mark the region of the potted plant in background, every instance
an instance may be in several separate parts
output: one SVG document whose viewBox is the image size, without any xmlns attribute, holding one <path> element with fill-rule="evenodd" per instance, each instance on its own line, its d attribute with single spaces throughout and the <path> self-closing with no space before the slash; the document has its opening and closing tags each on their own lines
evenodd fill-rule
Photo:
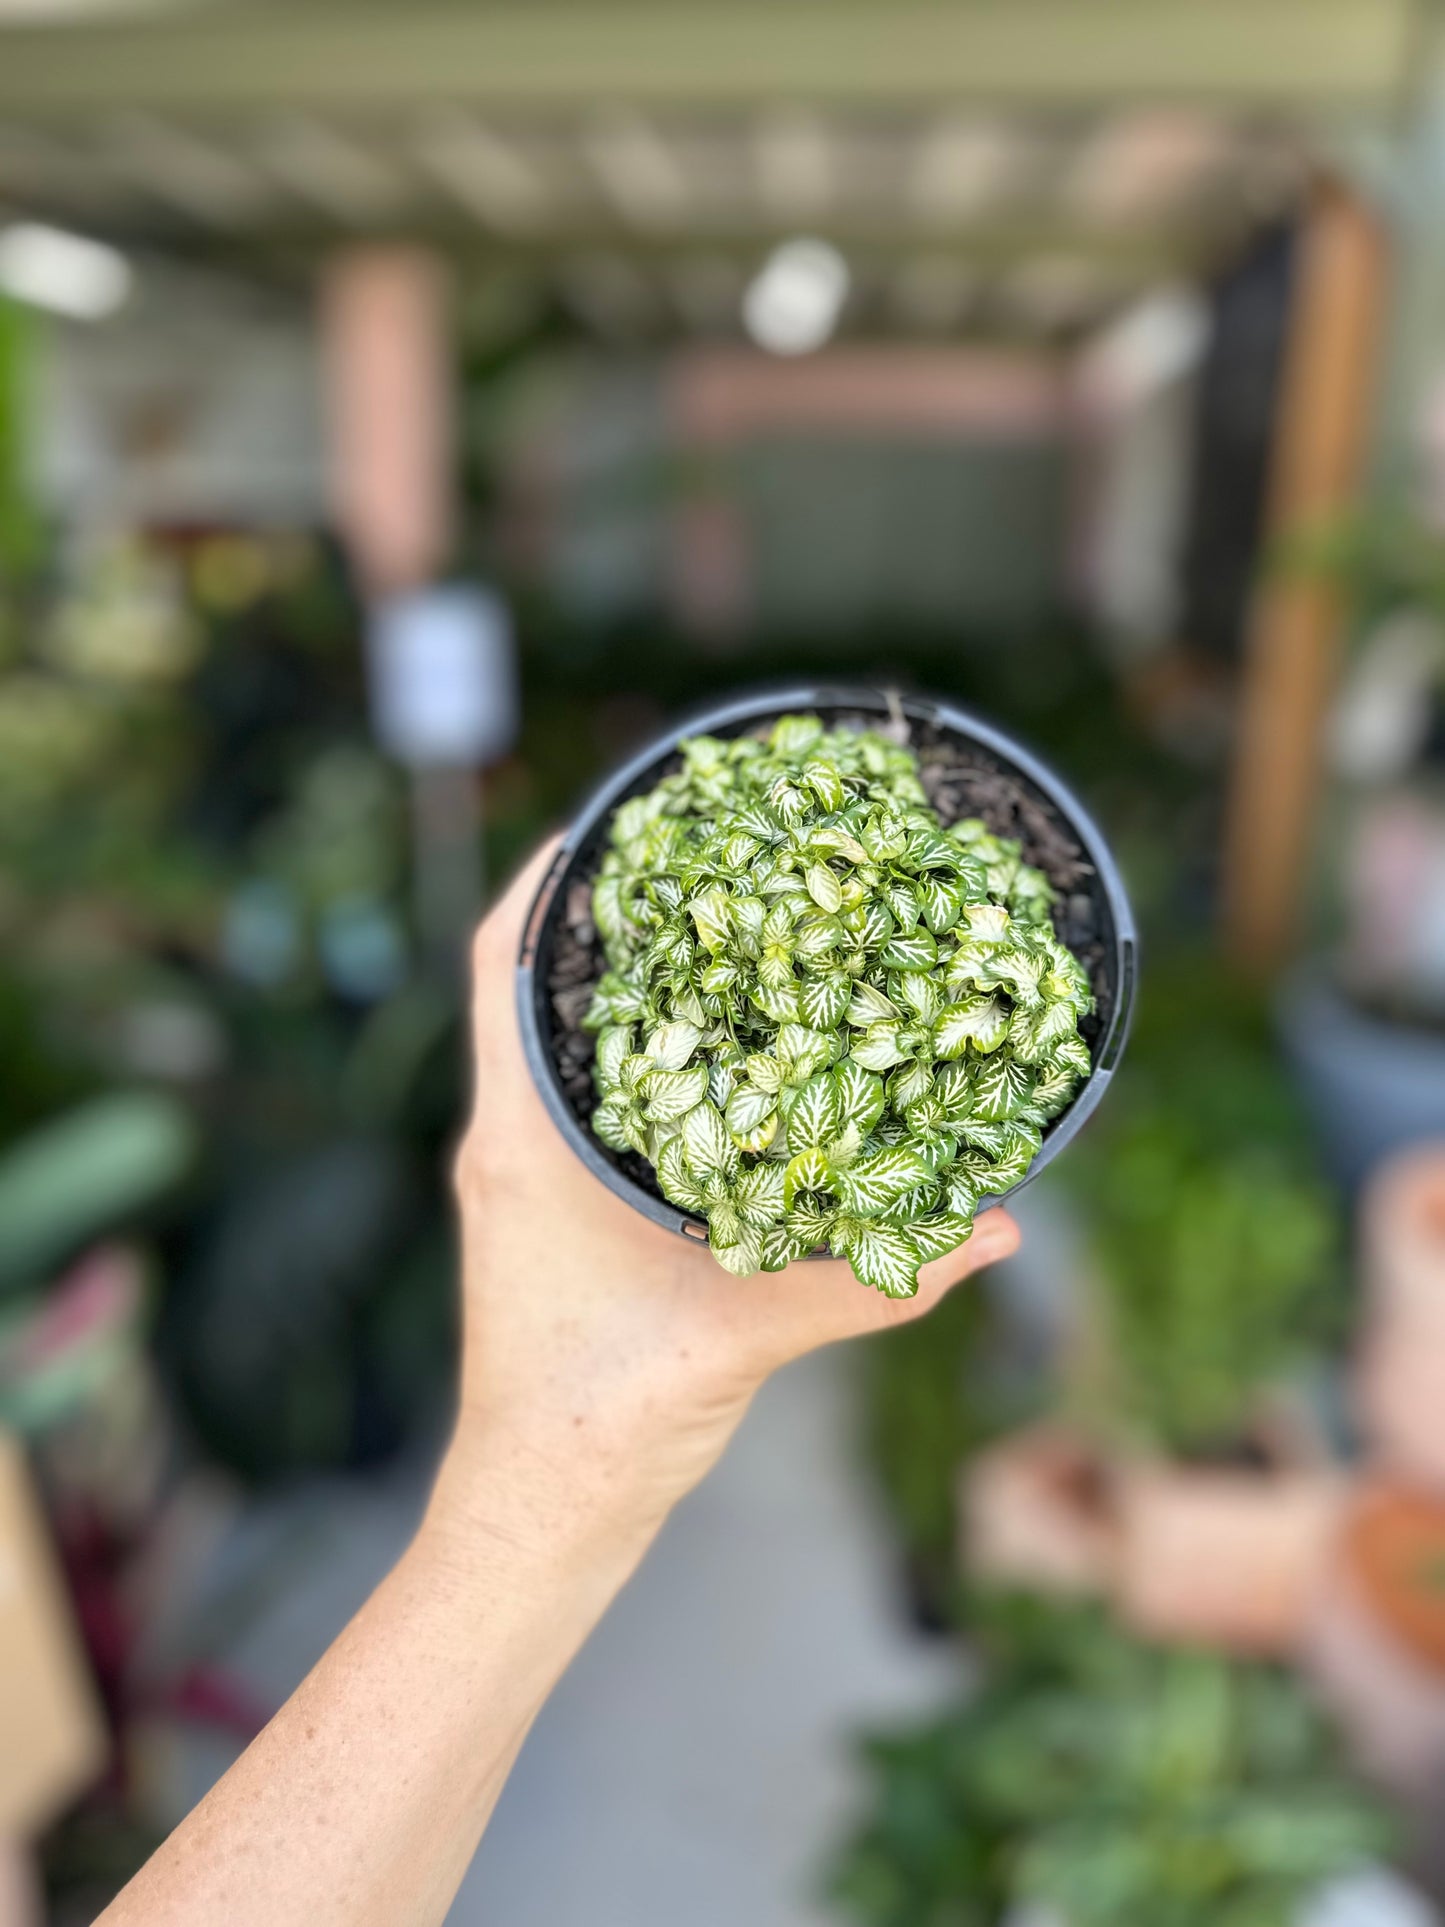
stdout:
<svg viewBox="0 0 1445 1927">
<path fill-rule="evenodd" d="M 1366 1298 L 1354 1386 L 1356 1419 L 1374 1458 L 1429 1488 L 1445 1494 L 1445 1315 L 1445 1144 L 1444 1140 L 1402 1152 L 1380 1165 L 1367 1184 L 1361 1211 L 1361 1260 Z"/>
<path fill-rule="evenodd" d="M 1002 1579 L 1068 1590 L 1109 1588 L 1137 1631 L 1264 1652 L 1286 1651 L 1297 1636 L 1340 1502 L 1340 1482 L 1298 1381 L 1328 1332 L 1338 1227 L 1329 1195 L 1313 1173 L 1287 1088 L 1271 1064 L 1262 1013 L 1205 967 L 1187 962 L 1159 972 L 1120 1104 L 1110 1127 L 1079 1157 L 1072 1175 L 1091 1255 L 1077 1341 L 1061 1364 L 1067 1421 L 1024 1433 L 981 1460 L 965 1479 L 965 1518 L 974 1564 Z"/>
<path fill-rule="evenodd" d="M 1063 1927 L 1283 1927 L 1302 1922 L 1323 1888 L 1389 1849 L 1392 1832 L 1379 1805 L 1342 1769 L 1327 1725 L 1287 1673 L 1204 1654 L 1152 1650 L 1110 1629 L 1094 1612 L 997 1599 L 978 1610 L 985 1671 L 979 1690 L 960 1709 L 921 1729 L 868 1742 L 871 1810 L 834 1867 L 830 1892 L 841 1913 L 864 1927 L 995 1927 L 1024 1918 Z"/>
<path fill-rule="evenodd" d="M 1058 780 L 995 731 L 939 704 L 865 691 L 800 691 L 739 701 L 654 746 L 604 788 L 575 823 L 529 917 L 518 974 L 523 1037 L 541 1093 L 573 1148 L 609 1186 L 657 1222 L 707 1241 L 723 1266 L 745 1276 L 827 1249 L 848 1259 L 860 1281 L 896 1296 L 914 1292 L 919 1265 L 963 1242 L 978 1207 L 1012 1189 L 1073 1136 L 1102 1093 L 1122 1045 L 1132 995 L 1134 951 L 1129 907 L 1098 832 Z"/>
</svg>

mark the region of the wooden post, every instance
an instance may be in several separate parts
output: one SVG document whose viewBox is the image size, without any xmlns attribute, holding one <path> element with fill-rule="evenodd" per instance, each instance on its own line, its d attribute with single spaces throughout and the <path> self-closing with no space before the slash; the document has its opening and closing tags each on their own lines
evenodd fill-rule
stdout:
<svg viewBox="0 0 1445 1927">
<path fill-rule="evenodd" d="M 1263 570 L 1250 615 L 1226 839 L 1223 894 L 1226 945 L 1236 961 L 1258 972 L 1281 963 L 1296 936 L 1319 774 L 1322 731 L 1334 683 L 1346 607 L 1338 585 L 1275 564 L 1280 550 L 1307 531 L 1330 526 L 1352 506 L 1361 482 L 1371 405 L 1386 256 L 1383 233 L 1375 214 L 1349 185 L 1329 178 L 1314 187 L 1300 236 L 1276 434 Z"/>
</svg>

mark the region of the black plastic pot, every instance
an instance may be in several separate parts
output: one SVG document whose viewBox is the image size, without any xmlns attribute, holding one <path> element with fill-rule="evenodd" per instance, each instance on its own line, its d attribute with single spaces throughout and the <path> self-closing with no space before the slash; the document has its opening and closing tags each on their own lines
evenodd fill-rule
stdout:
<svg viewBox="0 0 1445 1927">
<path fill-rule="evenodd" d="M 1104 953 L 1095 972 L 1101 1019 L 1090 1042 L 1093 1070 L 1069 1107 L 1046 1128 L 1040 1153 L 1017 1191 L 1069 1144 L 1098 1106 L 1115 1071 L 1127 1038 L 1136 990 L 1137 941 L 1131 908 L 1114 860 L 1096 824 L 1062 780 L 1025 748 L 996 727 L 942 700 L 875 689 L 818 685 L 757 692 L 692 714 L 633 758 L 598 789 L 575 818 L 532 905 L 524 930 L 517 971 L 517 1009 L 526 1058 L 546 1107 L 571 1148 L 608 1188 L 656 1224 L 705 1242 L 706 1223 L 675 1207 L 628 1175 L 619 1157 L 595 1137 L 567 1100 L 552 1046 L 554 1020 L 549 997 L 552 951 L 569 888 L 595 874 L 615 808 L 656 784 L 683 737 L 701 734 L 732 737 L 781 714 L 804 712 L 836 717 L 878 716 L 880 724 L 899 714 L 976 746 L 1068 824 L 1094 871 L 1092 897 Z"/>
</svg>

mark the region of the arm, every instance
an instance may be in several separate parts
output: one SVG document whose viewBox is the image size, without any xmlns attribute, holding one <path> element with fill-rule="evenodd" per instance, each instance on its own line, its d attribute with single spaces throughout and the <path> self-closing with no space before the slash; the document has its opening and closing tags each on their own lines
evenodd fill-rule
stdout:
<svg viewBox="0 0 1445 1927">
<path fill-rule="evenodd" d="M 521 925 L 550 849 L 537 859 L 482 927 L 475 950 L 476 1107 L 456 1164 L 463 1237 L 464 1342 L 459 1416 L 425 1518 L 409 1550 L 277 1716 L 100 1919 L 114 1927 L 431 1927 L 442 1920 L 536 1712 L 677 1501 L 714 1464 L 760 1383 L 778 1366 L 816 1346 L 916 1317 L 962 1277 L 1015 1249 L 1018 1232 L 1002 1211 L 987 1214 L 967 1249 L 926 1267 L 918 1299 L 896 1304 L 860 1287 L 844 1264 L 815 1261 L 744 1281 L 729 1276 L 701 1249 L 647 1222 L 595 1182 L 554 1131 L 531 1084 L 512 1017 L 512 974 Z"/>
</svg>

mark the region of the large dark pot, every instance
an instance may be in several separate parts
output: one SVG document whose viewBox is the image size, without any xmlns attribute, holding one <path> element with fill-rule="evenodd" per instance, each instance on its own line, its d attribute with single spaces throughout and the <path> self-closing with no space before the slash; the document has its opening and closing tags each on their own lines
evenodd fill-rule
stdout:
<svg viewBox="0 0 1445 1927">
<path fill-rule="evenodd" d="M 1059 936 L 1080 954 L 1091 972 L 1098 1008 L 1086 1031 L 1094 1068 L 1067 1109 L 1049 1124 L 1025 1184 L 1073 1139 L 1098 1106 L 1117 1066 L 1128 1034 L 1137 983 L 1137 939 L 1130 905 L 1114 860 L 1096 824 L 1060 778 L 1020 744 L 992 725 L 942 700 L 866 687 L 804 686 L 751 694 L 692 714 L 622 767 L 593 794 L 569 828 L 528 915 L 517 970 L 517 999 L 522 1038 L 529 1065 L 549 1113 L 574 1151 L 604 1184 L 658 1225 L 705 1242 L 706 1224 L 663 1199 L 642 1159 L 610 1150 L 587 1127 L 594 1100 L 573 1073 L 569 1093 L 556 1050 L 563 1030 L 554 1008 L 552 979 L 555 951 L 569 894 L 575 885 L 589 883 L 604 849 L 611 815 L 626 799 L 652 788 L 665 772 L 681 738 L 702 734 L 727 737 L 741 734 L 784 714 L 808 711 L 834 723 L 851 720 L 882 727 L 903 722 L 915 747 L 949 738 L 965 746 L 983 784 L 1005 776 L 1027 820 L 1061 830 L 1074 845 L 1083 871 L 1055 915 Z M 1014 836 L 1020 828 L 990 823 Z"/>
</svg>

